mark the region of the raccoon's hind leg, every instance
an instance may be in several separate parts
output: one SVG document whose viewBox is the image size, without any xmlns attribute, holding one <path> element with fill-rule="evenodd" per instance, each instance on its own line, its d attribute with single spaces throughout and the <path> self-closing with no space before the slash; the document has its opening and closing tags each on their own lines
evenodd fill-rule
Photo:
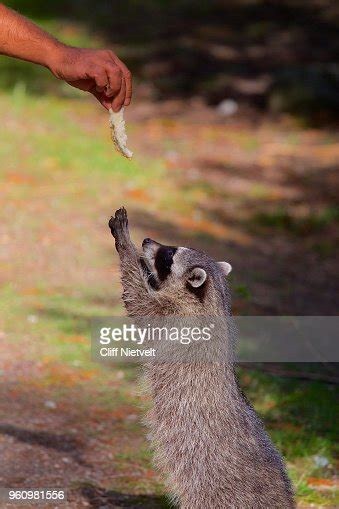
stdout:
<svg viewBox="0 0 339 509">
<path fill-rule="evenodd" d="M 126 209 L 123 207 L 116 211 L 115 216 L 110 218 L 109 225 L 112 234 L 115 239 L 115 245 L 120 258 L 121 272 L 121 280 L 123 288 L 123 300 L 129 315 L 130 316 L 143 316 L 151 313 L 156 304 L 156 300 L 154 297 L 154 292 L 149 283 L 149 276 L 145 269 L 145 262 L 142 256 L 130 239 L 127 214 Z"/>
</svg>

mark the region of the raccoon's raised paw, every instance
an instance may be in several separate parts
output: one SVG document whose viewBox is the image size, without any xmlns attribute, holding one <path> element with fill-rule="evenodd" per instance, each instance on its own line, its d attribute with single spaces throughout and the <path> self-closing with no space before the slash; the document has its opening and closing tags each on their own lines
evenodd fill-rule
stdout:
<svg viewBox="0 0 339 509">
<path fill-rule="evenodd" d="M 126 208 L 122 207 L 116 211 L 114 217 L 112 216 L 109 221 L 109 225 L 111 232 L 115 239 L 117 249 L 124 247 L 129 240 L 128 221 Z"/>
</svg>

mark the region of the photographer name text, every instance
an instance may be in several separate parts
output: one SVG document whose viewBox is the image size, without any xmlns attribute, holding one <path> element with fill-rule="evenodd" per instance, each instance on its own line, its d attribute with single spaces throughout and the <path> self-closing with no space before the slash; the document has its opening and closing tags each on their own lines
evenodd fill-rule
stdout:
<svg viewBox="0 0 339 509">
<path fill-rule="evenodd" d="M 111 348 L 104 347 L 100 349 L 100 356 L 103 357 L 155 357 L 155 348 L 142 349 L 138 348 L 131 348 L 127 347 L 127 348 L 120 347 L 120 348 L 117 347 Z"/>
</svg>

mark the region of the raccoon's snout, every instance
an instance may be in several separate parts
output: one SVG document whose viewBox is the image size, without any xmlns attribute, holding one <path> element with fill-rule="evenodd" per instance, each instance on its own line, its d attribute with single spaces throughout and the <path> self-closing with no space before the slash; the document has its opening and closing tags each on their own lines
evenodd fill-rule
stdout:
<svg viewBox="0 0 339 509">
<path fill-rule="evenodd" d="M 162 245 L 157 242 L 149 238 L 145 238 L 142 243 L 142 246 L 144 253 L 150 255 L 154 257 L 157 251 L 161 246 Z"/>
<path fill-rule="evenodd" d="M 149 238 L 145 238 L 142 243 L 142 247 L 143 247 L 148 244 L 152 244 L 150 243 L 155 242 L 153 240 Z"/>
</svg>

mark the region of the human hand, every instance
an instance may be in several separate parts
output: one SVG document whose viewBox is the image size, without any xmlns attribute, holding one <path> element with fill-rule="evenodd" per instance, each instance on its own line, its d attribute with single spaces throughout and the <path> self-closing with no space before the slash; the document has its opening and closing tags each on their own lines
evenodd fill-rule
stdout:
<svg viewBox="0 0 339 509">
<path fill-rule="evenodd" d="M 112 108 L 116 112 L 120 110 L 122 106 L 129 106 L 132 94 L 132 78 L 130 72 L 123 62 L 110 50 L 97 50 L 91 49 L 75 48 L 63 45 L 58 46 L 56 51 L 52 53 L 49 65 L 50 70 L 58 79 L 62 79 L 72 86 L 84 91 L 92 93 L 106 109 Z"/>
</svg>

